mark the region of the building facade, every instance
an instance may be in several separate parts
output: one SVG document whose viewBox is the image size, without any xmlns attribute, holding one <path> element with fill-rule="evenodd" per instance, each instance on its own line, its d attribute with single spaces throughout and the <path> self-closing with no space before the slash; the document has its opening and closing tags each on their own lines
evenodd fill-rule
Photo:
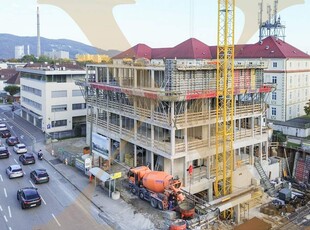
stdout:
<svg viewBox="0 0 310 230">
<path fill-rule="evenodd" d="M 69 64 L 53 66 L 38 64 L 29 64 L 17 70 L 21 72 L 20 85 L 20 94 L 21 116 L 25 119 L 39 128 L 44 132 L 53 136 L 53 138 L 60 138 L 68 136 L 75 136 L 76 132 L 80 131 L 81 125 L 85 125 L 86 107 L 85 100 L 79 87 L 75 83 L 76 80 L 80 80 L 85 78 L 85 70 L 75 65 Z"/>
<path fill-rule="evenodd" d="M 21 59 L 24 55 L 25 57 L 25 50 L 24 46 L 15 46 L 15 59 Z"/>
<path fill-rule="evenodd" d="M 105 152 L 93 151 L 97 159 L 94 164 L 100 166 L 107 160 L 116 159 L 130 166 L 149 165 L 152 170 L 163 170 L 179 177 L 183 182 L 186 189 L 193 193 L 205 191 L 209 200 L 212 200 L 215 173 L 216 87 L 216 47 L 211 47 L 195 39 L 190 39 L 172 48 L 161 48 L 153 49 L 144 44 L 140 44 L 114 57 L 112 65 L 88 65 L 86 82 L 79 83 L 85 90 L 89 107 L 87 117 L 87 140 L 90 142 L 101 137 L 105 144 Z M 233 175 L 234 191 L 238 188 L 251 185 L 251 175 L 246 166 L 254 164 L 254 158 L 258 157 L 261 161 L 268 160 L 268 129 L 264 122 L 266 107 L 264 97 L 273 89 L 264 83 L 263 69 L 267 67 L 267 62 L 242 59 L 235 66 L 235 93 L 234 171 Z M 187 170 L 190 165 L 194 166 L 193 176 L 189 177 Z"/>
<path fill-rule="evenodd" d="M 44 55 L 50 58 L 55 60 L 60 59 L 67 59 L 71 58 L 69 56 L 69 52 L 65 51 L 56 51 L 54 50 L 50 52 L 44 52 Z"/>
<path fill-rule="evenodd" d="M 264 70 L 264 79 L 265 83 L 273 83 L 277 88 L 265 99 L 269 105 L 269 109 L 267 111 L 267 119 L 271 121 L 286 121 L 301 116 L 305 115 L 304 107 L 310 98 L 310 56 L 291 45 L 281 40 L 274 37 L 267 37 L 267 38 L 256 44 L 238 47 L 236 54 L 237 58 L 258 59 L 268 61 L 268 68 Z"/>
</svg>

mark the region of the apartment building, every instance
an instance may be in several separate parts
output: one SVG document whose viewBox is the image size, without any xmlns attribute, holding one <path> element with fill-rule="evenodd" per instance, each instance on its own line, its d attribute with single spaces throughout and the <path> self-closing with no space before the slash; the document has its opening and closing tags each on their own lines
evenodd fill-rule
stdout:
<svg viewBox="0 0 310 230">
<path fill-rule="evenodd" d="M 258 43 L 251 45 L 247 45 L 238 47 L 238 52 L 235 53 L 237 58 L 258 59 L 268 61 L 268 66 L 264 71 L 264 82 L 276 85 L 276 89 L 266 98 L 266 102 L 270 105 L 267 111 L 267 119 L 271 121 L 281 121 L 283 122 L 300 116 L 305 115 L 304 107 L 310 98 L 310 56 L 293 46 L 281 40 L 274 37 L 267 37 L 267 38 Z"/>
<path fill-rule="evenodd" d="M 215 173 L 216 87 L 216 47 L 209 46 L 196 39 L 192 38 L 174 47 L 168 48 L 152 48 L 144 44 L 139 44 L 113 58 L 113 64 L 108 65 L 98 64 L 88 65 L 86 81 L 78 83 L 85 88 L 89 107 L 87 117 L 87 140 L 93 144 L 93 152 L 95 156 L 95 166 L 102 166 L 106 160 L 116 159 L 130 166 L 148 165 L 155 170 L 163 170 L 179 177 L 183 182 L 186 189 L 193 193 L 206 191 L 209 200 L 212 200 Z M 265 83 L 263 72 L 268 65 L 266 61 L 241 58 L 235 66 L 235 94 L 234 171 L 233 176 L 234 186 L 233 190 L 251 185 L 251 179 L 255 176 L 248 167 L 254 165 L 254 158 L 258 157 L 262 162 L 268 160 L 268 129 L 264 123 L 266 108 L 265 97 L 273 88 Z M 189 177 L 187 170 L 190 165 L 194 166 L 193 176 Z M 277 172 L 271 177 L 278 177 Z"/>
<path fill-rule="evenodd" d="M 39 128 L 44 132 L 53 136 L 53 138 L 58 138 L 79 135 L 83 126 L 85 126 L 86 112 L 86 105 L 85 100 L 79 87 L 75 83 L 75 81 L 85 79 L 85 75 L 86 71 L 82 68 L 74 64 L 60 64 L 52 65 L 36 63 L 32 64 L 28 64 L 23 68 L 16 69 L 21 72 L 20 83 L 21 92 L 20 93 L 21 116 L 25 119 Z"/>
</svg>

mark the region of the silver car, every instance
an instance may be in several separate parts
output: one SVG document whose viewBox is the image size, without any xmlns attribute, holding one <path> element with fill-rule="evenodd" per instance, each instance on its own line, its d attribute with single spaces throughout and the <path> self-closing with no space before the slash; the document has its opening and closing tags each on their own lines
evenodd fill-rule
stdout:
<svg viewBox="0 0 310 230">
<path fill-rule="evenodd" d="M 24 173 L 21 166 L 19 165 L 13 165 L 9 166 L 6 170 L 6 172 L 9 178 L 12 179 L 10 178 L 23 177 L 24 175 Z"/>
</svg>

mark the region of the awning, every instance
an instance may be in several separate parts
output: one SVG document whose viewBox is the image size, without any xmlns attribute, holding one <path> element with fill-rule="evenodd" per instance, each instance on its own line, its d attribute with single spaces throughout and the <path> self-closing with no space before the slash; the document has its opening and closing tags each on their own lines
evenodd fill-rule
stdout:
<svg viewBox="0 0 310 230">
<path fill-rule="evenodd" d="M 109 174 L 103 170 L 98 167 L 94 167 L 89 170 L 92 175 L 93 175 L 100 180 L 104 182 L 111 179 L 110 174 Z"/>
</svg>

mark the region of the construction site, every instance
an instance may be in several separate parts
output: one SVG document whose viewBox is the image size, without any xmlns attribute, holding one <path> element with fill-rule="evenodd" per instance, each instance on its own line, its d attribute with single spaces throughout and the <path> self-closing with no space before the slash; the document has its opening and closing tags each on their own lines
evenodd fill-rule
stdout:
<svg viewBox="0 0 310 230">
<path fill-rule="evenodd" d="M 83 89 L 88 107 L 87 122 L 87 142 L 92 148 L 93 166 L 108 171 L 113 161 L 128 166 L 128 188 L 131 193 L 136 195 L 148 205 L 161 210 L 165 210 L 165 219 L 168 220 L 167 229 L 260 229 L 300 229 L 300 217 L 297 213 L 309 214 L 310 203 L 309 176 L 310 156 L 305 152 L 296 155 L 296 151 L 287 153 L 276 143 L 272 142 L 272 130 L 266 119 L 267 104 L 265 99 L 276 88 L 275 84 L 265 82 L 264 71 L 269 65 L 268 61 L 257 58 L 241 58 L 236 54 L 241 48 L 234 45 L 234 1 L 219 1 L 218 46 L 209 46 L 193 38 L 187 40 L 171 48 L 151 48 L 143 44 L 139 44 L 113 58 L 113 64 L 87 64 L 86 81 L 75 82 Z M 264 42 L 263 38 L 257 46 Z"/>
</svg>

